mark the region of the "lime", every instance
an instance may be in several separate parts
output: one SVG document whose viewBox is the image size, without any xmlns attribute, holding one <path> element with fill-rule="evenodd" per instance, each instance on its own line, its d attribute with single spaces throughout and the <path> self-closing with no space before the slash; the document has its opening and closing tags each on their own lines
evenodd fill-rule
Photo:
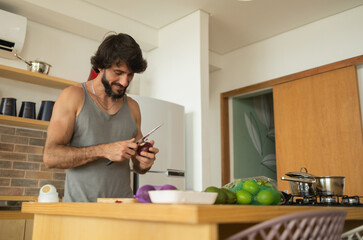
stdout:
<svg viewBox="0 0 363 240">
<path fill-rule="evenodd" d="M 227 199 L 226 203 L 228 204 L 232 204 L 236 203 L 237 199 L 236 194 L 233 192 L 225 188 L 221 188 L 226 194 L 227 195 Z"/>
<path fill-rule="evenodd" d="M 259 188 L 258 184 L 254 181 L 250 180 L 248 180 L 243 183 L 243 190 L 247 191 L 252 194 L 254 195 L 258 193 L 259 189 Z"/>
<path fill-rule="evenodd" d="M 209 186 L 211 187 L 207 187 L 205 190 L 205 192 L 218 192 L 218 188 L 214 186 Z"/>
<path fill-rule="evenodd" d="M 237 191 L 236 195 L 237 199 L 237 203 L 240 204 L 250 204 L 252 200 L 252 195 L 248 191 L 242 190 L 238 190 L 240 191 Z"/>
<path fill-rule="evenodd" d="M 274 196 L 272 192 L 268 190 L 262 190 L 257 194 L 256 198 L 257 202 L 263 205 L 271 205 L 274 201 L 275 200 Z"/>
</svg>

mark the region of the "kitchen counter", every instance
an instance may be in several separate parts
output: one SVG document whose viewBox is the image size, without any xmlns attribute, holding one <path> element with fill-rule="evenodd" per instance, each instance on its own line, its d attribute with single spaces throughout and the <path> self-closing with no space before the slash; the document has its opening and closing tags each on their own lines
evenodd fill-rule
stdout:
<svg viewBox="0 0 363 240">
<path fill-rule="evenodd" d="M 125 239 L 222 239 L 254 224 L 279 216 L 295 212 L 325 209 L 343 209 L 347 211 L 345 231 L 363 224 L 363 207 L 325 207 L 285 206 L 252 206 L 230 205 L 196 205 L 121 203 L 27 203 L 22 205 L 22 213 L 34 213 L 34 224 L 33 239 L 60 239 L 117 239 L 121 236 Z"/>
<path fill-rule="evenodd" d="M 3 219 L 11 220 L 22 219 L 33 219 L 34 214 L 30 213 L 24 213 L 20 211 L 22 210 L 0 210 L 0 220 Z M 19 202 L 27 201 L 37 202 L 37 197 L 35 196 L 0 196 L 0 201 L 21 201 Z"/>
</svg>

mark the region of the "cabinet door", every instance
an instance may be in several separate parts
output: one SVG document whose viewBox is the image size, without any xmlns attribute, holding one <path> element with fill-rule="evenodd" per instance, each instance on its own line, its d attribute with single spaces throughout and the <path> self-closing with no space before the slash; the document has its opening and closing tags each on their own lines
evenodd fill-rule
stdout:
<svg viewBox="0 0 363 240">
<path fill-rule="evenodd" d="M 278 182 L 280 191 L 289 189 L 288 182 L 279 180 L 286 172 L 299 171 L 301 167 L 306 167 L 310 173 L 320 176 L 346 176 L 345 189 L 345 195 L 358 195 L 363 196 L 363 152 L 362 127 L 359 100 L 356 67 L 352 66 L 277 85 L 273 89 L 275 121 L 277 172 Z"/>
<path fill-rule="evenodd" d="M 23 219 L 19 220 L 0 220 L 0 239 L 13 240 L 23 240 L 24 238 L 25 220 Z"/>
</svg>

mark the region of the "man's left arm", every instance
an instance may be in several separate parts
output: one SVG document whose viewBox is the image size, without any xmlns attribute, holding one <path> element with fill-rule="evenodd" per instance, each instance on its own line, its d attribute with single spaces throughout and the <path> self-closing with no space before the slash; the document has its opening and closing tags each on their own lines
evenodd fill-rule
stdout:
<svg viewBox="0 0 363 240">
<path fill-rule="evenodd" d="M 154 163 L 156 159 L 156 155 L 159 151 L 159 149 L 154 147 L 155 142 L 153 140 L 149 142 L 154 146 L 149 148 L 149 152 L 143 151 L 139 154 L 137 153 L 131 158 L 133 163 L 133 168 L 137 173 L 142 174 L 146 173 L 151 168 Z M 138 103 L 134 100 L 132 98 L 128 97 L 128 101 L 130 110 L 133 117 L 136 123 L 138 130 L 138 131 L 135 138 L 136 138 L 136 140 L 142 139 L 143 135 L 141 131 L 141 114 L 140 109 Z"/>
</svg>

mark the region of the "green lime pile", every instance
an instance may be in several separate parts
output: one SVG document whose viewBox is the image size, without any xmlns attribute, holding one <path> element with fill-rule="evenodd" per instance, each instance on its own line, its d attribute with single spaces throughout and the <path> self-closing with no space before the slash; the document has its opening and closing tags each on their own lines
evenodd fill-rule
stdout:
<svg viewBox="0 0 363 240">
<path fill-rule="evenodd" d="M 279 204 L 281 200 L 281 196 L 279 191 L 275 189 L 272 185 L 267 184 L 261 185 L 255 180 L 247 180 L 241 182 L 237 185 L 230 189 L 228 189 L 236 194 L 238 204 L 249 205 L 247 204 L 264 205 L 275 205 Z"/>
<path fill-rule="evenodd" d="M 210 186 L 205 189 L 205 192 L 214 192 L 218 194 L 216 199 L 215 204 L 235 204 L 237 200 L 236 193 L 225 188 L 219 188 L 214 186 Z"/>
</svg>

